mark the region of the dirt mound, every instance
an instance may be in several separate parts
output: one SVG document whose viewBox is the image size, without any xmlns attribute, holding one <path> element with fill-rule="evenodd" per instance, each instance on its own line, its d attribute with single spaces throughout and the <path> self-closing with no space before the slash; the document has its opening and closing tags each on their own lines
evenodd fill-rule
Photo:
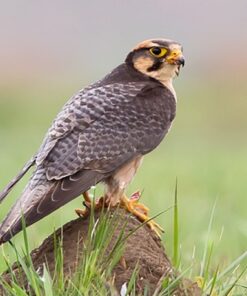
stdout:
<svg viewBox="0 0 247 296">
<path fill-rule="evenodd" d="M 137 230 L 133 235 L 129 236 L 126 242 L 123 258 L 116 266 L 113 271 L 116 289 L 120 291 L 122 286 L 129 281 L 137 262 L 140 268 L 136 288 L 138 293 L 142 293 L 147 286 L 149 290 L 149 295 L 154 295 L 155 290 L 158 290 L 161 279 L 167 276 L 174 276 L 174 270 L 166 254 L 160 239 L 156 236 L 154 232 L 150 230 L 148 226 L 145 225 Z M 64 272 L 65 276 L 70 276 L 77 267 L 78 261 L 78 247 L 80 250 L 88 232 L 89 222 L 89 218 L 79 218 L 64 225 L 61 237 L 61 229 L 56 230 L 56 236 L 62 238 L 62 242 L 64 254 Z M 44 241 L 40 247 L 31 252 L 31 256 L 36 270 L 42 270 L 43 264 L 47 262 L 50 272 L 53 273 L 55 268 L 54 255 L 54 233 Z M 122 229 L 122 225 L 128 220 L 127 226 L 124 230 L 126 235 L 141 224 L 135 217 L 129 217 L 129 214 L 122 209 L 117 209 L 118 214 L 123 223 L 119 223 L 113 235 L 113 240 L 117 238 Z M 200 291 L 195 283 L 185 280 L 173 295 L 201 295 Z M 25 283 L 26 280 L 21 271 L 16 267 L 17 278 L 21 281 Z M 10 275 L 6 273 L 3 275 L 6 280 L 10 280 Z M 95 213 L 96 219 L 100 213 Z M 1 288 L 0 293 L 1 296 Z"/>
</svg>

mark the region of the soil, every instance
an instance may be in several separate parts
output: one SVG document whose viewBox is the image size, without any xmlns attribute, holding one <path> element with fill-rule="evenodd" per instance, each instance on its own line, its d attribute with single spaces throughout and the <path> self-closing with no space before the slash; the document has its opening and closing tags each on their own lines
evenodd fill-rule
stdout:
<svg viewBox="0 0 247 296">
<path fill-rule="evenodd" d="M 123 257 L 113 270 L 114 285 L 119 292 L 123 285 L 129 281 L 138 261 L 140 269 L 136 286 L 137 293 L 142 296 L 144 289 L 148 287 L 148 295 L 156 295 L 159 289 L 161 283 L 161 279 L 168 276 L 173 277 L 175 272 L 167 255 L 160 239 L 146 224 L 138 229 L 135 233 L 129 236 L 126 242 Z M 87 236 L 89 224 L 89 218 L 79 218 L 68 223 L 56 231 L 56 236 L 62 239 L 64 255 L 64 272 L 65 276 L 70 276 L 77 267 L 78 259 L 78 250 L 85 240 Z M 31 252 L 31 256 L 36 270 L 42 271 L 44 263 L 47 263 L 51 273 L 53 273 L 55 268 L 54 253 L 54 234 L 51 234 L 39 247 Z M 113 242 L 122 230 L 122 225 L 128 221 L 124 231 L 126 235 L 138 227 L 141 223 L 136 218 L 131 216 L 124 209 L 117 209 L 117 214 L 122 221 L 115 230 L 113 237 Z M 178 288 L 172 295 L 201 295 L 201 291 L 196 284 L 188 280 L 183 280 Z M 22 272 L 15 266 L 16 275 L 20 282 L 26 283 L 26 279 Z M 6 281 L 10 281 L 10 275 L 6 272 L 2 275 Z M 96 219 L 101 214 L 96 212 Z M 0 295 L 3 295 L 3 293 L 0 286 Z"/>
</svg>

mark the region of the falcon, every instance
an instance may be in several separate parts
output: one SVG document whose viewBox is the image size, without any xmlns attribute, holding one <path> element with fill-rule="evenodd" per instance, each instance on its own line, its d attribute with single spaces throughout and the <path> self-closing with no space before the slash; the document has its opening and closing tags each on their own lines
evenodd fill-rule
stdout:
<svg viewBox="0 0 247 296">
<path fill-rule="evenodd" d="M 98 207 L 102 202 L 110 207 L 118 205 L 122 206 L 135 215 L 142 221 L 147 221 L 150 227 L 156 231 L 160 227 L 154 222 L 149 220 L 147 209 L 144 205 L 138 204 L 136 198 L 127 198 L 124 193 L 126 188 L 133 178 L 145 155 L 157 147 L 170 129 L 176 110 L 176 94 L 172 84 L 173 78 L 179 74 L 180 68 L 185 63 L 181 45 L 175 41 L 158 38 L 141 42 L 127 55 L 125 62 L 121 64 L 101 80 L 81 90 L 66 103 L 51 125 L 38 152 L 29 160 L 22 170 L 7 186 L 0 194 L 1 203 L 13 187 L 31 167 L 35 165 L 35 169 L 23 192 L 0 226 L 0 244 L 10 240 L 16 234 L 22 230 L 22 215 L 27 226 L 41 219 L 81 194 L 85 195 L 85 205 L 90 206 L 91 200 L 87 192 L 93 186 L 100 182 L 105 183 L 105 194 L 97 203 Z M 78 209 L 77 213 L 83 216 L 88 211 Z"/>
</svg>

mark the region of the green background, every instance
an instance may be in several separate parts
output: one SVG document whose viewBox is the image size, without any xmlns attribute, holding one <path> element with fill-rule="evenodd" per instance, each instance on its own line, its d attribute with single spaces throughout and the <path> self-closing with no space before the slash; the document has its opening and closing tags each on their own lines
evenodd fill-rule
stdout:
<svg viewBox="0 0 247 296">
<path fill-rule="evenodd" d="M 215 244 L 215 265 L 228 263 L 245 251 L 247 244 L 247 161 L 246 112 L 247 108 L 246 53 L 247 38 L 244 14 L 246 3 L 239 0 L 234 5 L 229 1 L 187 2 L 187 7 L 182 7 L 180 0 L 169 4 L 169 10 L 165 1 L 159 1 L 155 4 L 150 1 L 119 2 L 109 1 L 100 4 L 92 3 L 56 1 L 51 4 L 47 1 L 35 5 L 27 2 L 4 4 L 1 14 L 1 21 L 6 25 L 0 27 L 4 34 L 0 55 L 2 64 L 0 71 L 0 183 L 1 189 L 14 177 L 25 163 L 37 150 L 47 129 L 55 116 L 69 97 L 79 89 L 102 77 L 123 60 L 128 51 L 138 42 L 144 39 L 158 36 L 171 37 L 183 43 L 186 65 L 174 83 L 178 98 L 176 119 L 170 132 L 160 146 L 154 151 L 145 157 L 144 162 L 128 191 L 128 195 L 139 189 L 144 191 L 142 200 L 151 210 L 152 216 L 173 205 L 176 177 L 178 182 L 179 216 L 181 252 L 184 264 L 189 264 L 195 250 L 195 259 L 201 260 L 211 213 L 215 201 L 216 208 L 210 240 Z M 81 197 L 73 201 L 28 229 L 31 246 L 35 247 L 55 228 L 76 217 L 73 209 L 81 206 Z M 163 239 L 170 255 L 172 256 L 172 210 L 159 216 L 157 220 L 165 230 Z M 28 178 L 26 177 L 16 187 L 5 202 L 0 205 L 0 221 L 4 218 L 14 200 L 19 196 Z M 21 249 L 22 234 L 18 234 L 14 240 Z M 6 244 L 4 249 L 6 256 L 12 256 L 10 249 Z M 0 272 L 4 267 L 3 258 L 0 251 Z M 101 186 L 96 188 L 96 194 L 101 195 Z"/>
</svg>

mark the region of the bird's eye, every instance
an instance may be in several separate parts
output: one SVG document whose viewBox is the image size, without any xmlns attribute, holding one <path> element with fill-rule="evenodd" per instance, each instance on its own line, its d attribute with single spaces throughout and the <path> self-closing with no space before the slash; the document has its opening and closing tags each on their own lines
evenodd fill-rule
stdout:
<svg viewBox="0 0 247 296">
<path fill-rule="evenodd" d="M 167 52 L 167 49 L 165 48 L 155 47 L 153 47 L 149 50 L 152 55 L 158 58 L 160 58 L 164 56 Z"/>
</svg>

